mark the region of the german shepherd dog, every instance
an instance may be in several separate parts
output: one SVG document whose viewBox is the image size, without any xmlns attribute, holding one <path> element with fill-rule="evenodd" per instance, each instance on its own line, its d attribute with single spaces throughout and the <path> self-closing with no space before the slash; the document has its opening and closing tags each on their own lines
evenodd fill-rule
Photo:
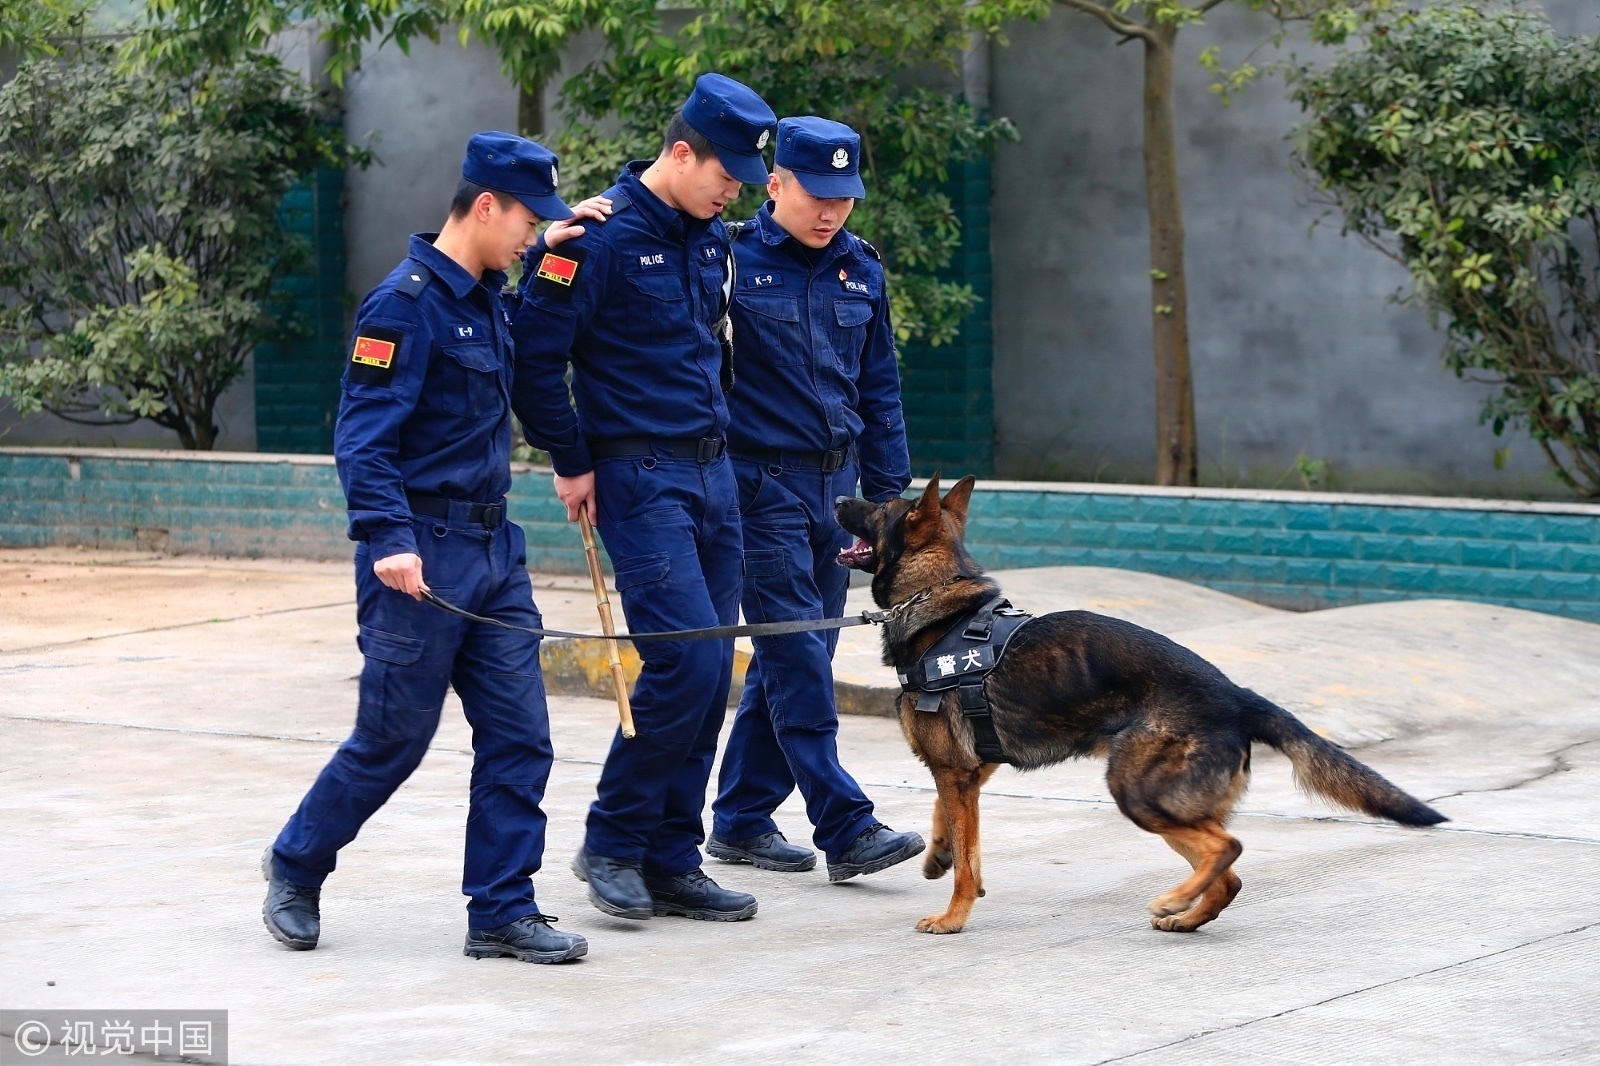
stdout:
<svg viewBox="0 0 1600 1066">
<path fill-rule="evenodd" d="M 1160 836 L 1194 868 L 1190 877 L 1148 903 L 1153 928 L 1191 932 L 1217 917 L 1240 891 L 1241 880 L 1231 868 L 1243 847 L 1224 827 L 1248 781 L 1252 741 L 1266 743 L 1290 758 L 1300 787 L 1343 806 L 1406 825 L 1427 826 L 1446 819 L 1312 731 L 1286 710 L 1228 680 L 1213 664 L 1158 634 L 1125 621 L 1080 610 L 1037 616 L 1016 632 L 986 684 L 993 724 L 1007 758 L 1024 771 L 1091 754 L 1108 758 L 1107 783 L 1120 811 L 1139 827 Z M 902 672 L 913 665 L 958 619 L 1000 592 L 963 547 L 964 529 L 974 478 L 964 476 L 941 500 L 937 473 L 919 500 L 894 499 L 880 505 L 842 495 L 836 502 L 836 519 L 860 540 L 840 553 L 840 564 L 872 572 L 872 595 L 881 608 L 899 608 L 883 626 L 884 662 Z M 946 912 L 921 919 L 917 930 L 930 933 L 959 933 L 983 888 L 978 831 L 978 791 L 1000 765 L 980 759 L 953 689 L 934 713 L 915 711 L 916 693 L 900 696 L 899 721 L 914 753 L 930 768 L 937 787 L 930 846 L 922 873 L 932 880 L 955 868 L 953 893 Z"/>
</svg>

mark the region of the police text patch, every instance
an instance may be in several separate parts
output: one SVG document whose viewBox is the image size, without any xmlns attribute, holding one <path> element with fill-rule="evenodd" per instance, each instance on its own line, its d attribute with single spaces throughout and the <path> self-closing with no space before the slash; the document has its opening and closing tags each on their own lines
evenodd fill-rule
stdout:
<svg viewBox="0 0 1600 1066">
<path fill-rule="evenodd" d="M 531 290 L 534 296 L 549 298 L 562 302 L 570 302 L 586 256 L 582 248 L 563 246 L 560 254 L 548 252 L 543 255 L 535 269 Z"/>
<path fill-rule="evenodd" d="M 349 382 L 357 384 L 388 385 L 392 380 L 400 347 L 406 337 L 400 330 L 385 326 L 363 325 L 358 326 L 352 347 L 347 374 Z"/>
</svg>

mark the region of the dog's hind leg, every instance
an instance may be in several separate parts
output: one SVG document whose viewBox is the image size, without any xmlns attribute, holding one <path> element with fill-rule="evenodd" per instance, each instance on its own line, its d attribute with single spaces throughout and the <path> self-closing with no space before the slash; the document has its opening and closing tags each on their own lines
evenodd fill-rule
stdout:
<svg viewBox="0 0 1600 1066">
<path fill-rule="evenodd" d="M 926 917 L 916 923 L 919 931 L 931 933 L 956 933 L 963 928 L 978 894 L 975 861 L 978 851 L 978 781 L 982 770 L 940 769 L 933 770 L 941 806 L 948 822 L 953 856 L 954 883 L 952 896 L 945 913 Z"/>
<path fill-rule="evenodd" d="M 1193 874 L 1181 884 L 1152 900 L 1149 905 L 1153 927 L 1167 931 L 1191 931 L 1214 918 L 1235 896 L 1241 882 L 1229 868 L 1242 852 L 1242 845 L 1216 821 L 1209 820 L 1193 826 L 1166 828 L 1157 830 L 1174 850 L 1188 859 L 1194 869 Z"/>
<path fill-rule="evenodd" d="M 1216 918 L 1236 897 L 1242 886 L 1241 880 L 1231 866 L 1205 888 L 1199 900 L 1187 909 L 1177 914 L 1151 917 L 1152 927 L 1164 931 L 1192 931 Z M 1163 839 L 1198 871 L 1204 861 L 1199 854 L 1172 836 L 1164 835 Z"/>
</svg>

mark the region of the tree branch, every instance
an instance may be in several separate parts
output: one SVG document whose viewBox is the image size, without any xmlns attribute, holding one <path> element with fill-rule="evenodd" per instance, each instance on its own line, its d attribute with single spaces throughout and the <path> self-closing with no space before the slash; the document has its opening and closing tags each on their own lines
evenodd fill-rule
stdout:
<svg viewBox="0 0 1600 1066">
<path fill-rule="evenodd" d="M 1202 16 L 1225 1 L 1226 0 L 1204 0 L 1201 4 L 1194 9 L 1197 14 Z"/>
<path fill-rule="evenodd" d="M 1088 0 L 1055 0 L 1059 4 L 1093 16 L 1101 20 L 1111 30 L 1128 38 L 1138 38 L 1150 44 L 1157 43 L 1157 38 L 1149 28 L 1131 20 L 1123 18 L 1107 8 Z"/>
</svg>

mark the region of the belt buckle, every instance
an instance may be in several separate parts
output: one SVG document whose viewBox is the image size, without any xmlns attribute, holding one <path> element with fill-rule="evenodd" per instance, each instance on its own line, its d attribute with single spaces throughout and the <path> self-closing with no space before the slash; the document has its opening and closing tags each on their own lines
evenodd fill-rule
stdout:
<svg viewBox="0 0 1600 1066">
<path fill-rule="evenodd" d="M 722 437 L 715 437 L 711 438 L 703 438 L 697 442 L 696 457 L 697 462 L 704 463 L 713 461 L 721 455 L 725 443 Z"/>
<path fill-rule="evenodd" d="M 505 521 L 505 504 L 498 503 L 485 506 L 482 513 L 482 525 L 487 529 L 496 529 Z"/>
<path fill-rule="evenodd" d="M 846 453 L 845 449 L 831 449 L 823 453 L 822 471 L 826 473 L 838 472 L 845 465 Z"/>
</svg>

